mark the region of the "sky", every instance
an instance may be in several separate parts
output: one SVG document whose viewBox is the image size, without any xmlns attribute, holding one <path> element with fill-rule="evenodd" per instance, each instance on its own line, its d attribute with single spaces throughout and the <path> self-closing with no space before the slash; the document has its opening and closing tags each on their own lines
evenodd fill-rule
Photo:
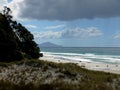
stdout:
<svg viewBox="0 0 120 90">
<path fill-rule="evenodd" d="M 120 47 L 120 0 L 0 0 L 0 8 L 1 10 L 3 6 L 7 6 L 10 7 L 13 13 L 11 14 L 14 16 L 14 20 L 16 20 L 21 23 L 34 35 L 35 41 L 39 44 L 45 42 L 50 42 L 67 47 Z"/>
</svg>

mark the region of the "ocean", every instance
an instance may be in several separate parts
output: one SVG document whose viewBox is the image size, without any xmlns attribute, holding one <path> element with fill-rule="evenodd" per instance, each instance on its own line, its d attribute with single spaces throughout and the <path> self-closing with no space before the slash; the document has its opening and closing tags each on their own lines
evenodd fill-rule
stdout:
<svg viewBox="0 0 120 90">
<path fill-rule="evenodd" d="M 71 60 L 75 62 L 81 61 L 96 62 L 108 63 L 113 64 L 120 64 L 120 47 L 69 47 L 53 48 L 49 48 L 47 47 L 43 48 L 42 46 L 41 51 L 43 54 L 44 55 L 51 56 L 55 58 L 66 60 Z"/>
</svg>

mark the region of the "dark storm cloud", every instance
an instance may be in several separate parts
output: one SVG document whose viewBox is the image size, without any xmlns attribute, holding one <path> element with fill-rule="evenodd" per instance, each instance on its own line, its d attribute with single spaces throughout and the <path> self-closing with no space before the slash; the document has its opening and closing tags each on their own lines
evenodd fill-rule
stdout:
<svg viewBox="0 0 120 90">
<path fill-rule="evenodd" d="M 25 18 L 31 19 L 44 20 L 60 20 L 64 21 L 69 20 L 84 19 L 82 18 L 87 19 L 100 18 L 104 18 L 119 17 L 120 15 L 120 0 L 24 0 L 22 4 L 19 4 L 20 9 L 21 12 L 20 17 Z"/>
</svg>

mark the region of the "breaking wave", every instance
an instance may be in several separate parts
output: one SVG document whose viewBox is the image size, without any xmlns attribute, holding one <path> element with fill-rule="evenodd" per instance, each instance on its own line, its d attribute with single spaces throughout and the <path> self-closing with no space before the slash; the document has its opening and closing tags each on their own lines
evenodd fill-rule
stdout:
<svg viewBox="0 0 120 90">
<path fill-rule="evenodd" d="M 96 62 L 109 63 L 116 64 L 120 64 L 120 56 L 118 55 L 98 55 L 91 53 L 80 54 L 78 53 L 63 53 L 49 52 L 41 52 L 46 56 L 51 56 L 57 59 L 67 60 L 76 62 L 81 61 Z"/>
</svg>

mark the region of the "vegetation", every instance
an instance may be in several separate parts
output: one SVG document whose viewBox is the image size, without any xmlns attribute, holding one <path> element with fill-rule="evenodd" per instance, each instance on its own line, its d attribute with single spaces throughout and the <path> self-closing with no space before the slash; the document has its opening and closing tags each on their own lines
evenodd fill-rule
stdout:
<svg viewBox="0 0 120 90">
<path fill-rule="evenodd" d="M 0 90 L 120 90 L 120 75 L 113 74 L 101 72 L 87 70 L 80 67 L 75 64 L 69 63 L 64 64 L 62 63 L 57 64 L 57 63 L 48 62 L 35 59 L 37 58 L 41 55 L 43 54 L 39 54 L 40 50 L 37 45 L 34 41 L 34 38 L 32 34 L 21 24 L 16 21 L 13 20 L 11 15 L 11 10 L 7 7 L 6 6 L 2 13 L 0 13 L 0 63 Z M 4 63 L 6 62 L 11 62 L 9 63 Z"/>
<path fill-rule="evenodd" d="M 6 7 L 5 7 L 2 14 L 1 12 L 0 15 L 0 62 L 9 62 L 17 60 L 22 60 L 24 58 L 28 58 L 30 59 L 34 58 L 38 58 L 43 54 L 39 54 L 40 50 L 36 43 L 35 43 L 33 35 L 25 28 L 22 24 L 18 23 L 12 19 L 11 12 L 10 8 Z"/>
<path fill-rule="evenodd" d="M 0 63 L 0 85 L 0 90 L 40 90 L 120 90 L 120 75 L 113 74 L 95 71 L 92 71 L 84 69 L 80 67 L 75 64 L 70 63 L 62 64 L 64 63 L 57 64 L 55 63 L 37 60 L 22 60 L 24 61 L 20 61 L 9 63 Z"/>
</svg>

